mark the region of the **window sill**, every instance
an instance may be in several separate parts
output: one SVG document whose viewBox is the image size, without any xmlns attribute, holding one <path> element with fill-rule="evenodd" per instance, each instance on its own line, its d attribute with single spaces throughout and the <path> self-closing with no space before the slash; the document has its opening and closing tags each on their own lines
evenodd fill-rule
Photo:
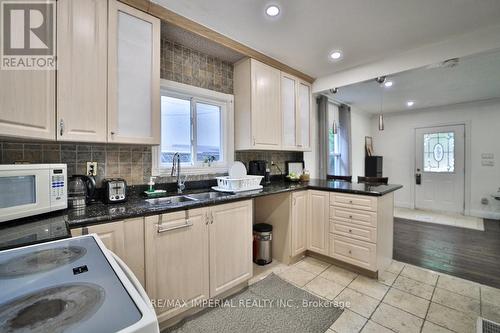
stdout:
<svg viewBox="0 0 500 333">
<path fill-rule="evenodd" d="M 203 175 L 224 174 L 228 174 L 228 166 L 221 166 L 189 167 L 181 167 L 181 175 Z M 161 168 L 153 171 L 153 176 L 170 177 L 171 175 L 171 168 Z"/>
</svg>

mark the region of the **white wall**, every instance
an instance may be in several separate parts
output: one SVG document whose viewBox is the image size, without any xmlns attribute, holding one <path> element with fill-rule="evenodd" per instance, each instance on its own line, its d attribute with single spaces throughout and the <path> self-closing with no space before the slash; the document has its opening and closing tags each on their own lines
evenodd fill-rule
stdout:
<svg viewBox="0 0 500 333">
<path fill-rule="evenodd" d="M 357 176 L 364 176 L 365 144 L 365 136 L 371 136 L 371 116 L 363 111 L 351 107 L 351 132 L 352 154 L 352 171 L 353 181 L 357 181 Z"/>
<path fill-rule="evenodd" d="M 471 216 L 500 219 L 500 202 L 492 199 L 491 194 L 497 191 L 500 186 L 500 100 L 490 101 L 454 105 L 422 111 L 405 111 L 400 113 L 384 115 L 385 125 L 385 131 L 378 131 L 378 121 L 375 116 L 371 121 L 371 129 L 375 154 L 384 156 L 384 176 L 389 177 L 389 183 L 403 184 L 404 188 L 395 192 L 395 205 L 402 207 L 414 207 L 414 194 L 415 128 L 449 124 L 466 123 L 466 172 L 469 176 L 465 180 L 470 189 L 466 195 L 466 214 L 468 209 Z M 494 153 L 494 166 L 482 166 L 481 159 L 481 153 Z M 486 205 L 481 205 L 481 198 L 488 198 L 490 203 Z"/>
</svg>

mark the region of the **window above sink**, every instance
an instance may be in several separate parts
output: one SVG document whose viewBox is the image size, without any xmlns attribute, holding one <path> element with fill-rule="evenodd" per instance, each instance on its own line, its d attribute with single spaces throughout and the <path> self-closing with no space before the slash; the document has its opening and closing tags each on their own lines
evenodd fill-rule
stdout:
<svg viewBox="0 0 500 333">
<path fill-rule="evenodd" d="M 234 160 L 233 95 L 226 94 L 171 81 L 161 80 L 161 145 L 153 148 L 152 169 L 154 176 L 169 176 L 171 171 L 173 154 L 180 153 L 182 165 L 182 174 L 187 175 L 214 173 L 226 173 Z"/>
</svg>

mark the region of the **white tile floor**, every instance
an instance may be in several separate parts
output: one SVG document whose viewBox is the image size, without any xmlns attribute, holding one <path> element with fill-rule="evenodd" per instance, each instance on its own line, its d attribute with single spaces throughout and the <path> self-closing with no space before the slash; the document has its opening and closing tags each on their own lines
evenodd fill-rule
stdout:
<svg viewBox="0 0 500 333">
<path fill-rule="evenodd" d="M 413 332 L 434 333 L 444 332 L 473 333 L 478 315 L 500 323 L 500 289 L 490 287 L 395 261 L 380 276 L 379 280 L 371 279 L 307 256 L 295 265 L 287 266 L 276 261 L 267 266 L 254 266 L 254 277 L 250 283 L 258 281 L 273 272 L 289 282 L 322 298 L 350 303 L 342 315 L 334 323 L 326 333 L 343 333 L 358 332 L 369 333 L 400 332 L 409 333 Z"/>
<path fill-rule="evenodd" d="M 453 226 L 484 231 L 484 220 L 479 218 L 457 214 L 440 213 L 436 212 L 423 210 L 403 208 L 394 208 L 394 216 L 400 218 L 418 221 L 423 222 L 440 224 Z"/>
</svg>

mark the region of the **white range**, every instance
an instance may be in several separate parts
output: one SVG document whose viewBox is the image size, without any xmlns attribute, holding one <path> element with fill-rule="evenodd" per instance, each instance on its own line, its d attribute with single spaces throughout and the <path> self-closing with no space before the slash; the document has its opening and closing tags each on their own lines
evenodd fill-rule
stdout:
<svg viewBox="0 0 500 333">
<path fill-rule="evenodd" d="M 156 315 L 144 290 L 131 271 L 121 260 L 108 250 L 95 234 L 78 237 L 7 250 L 0 252 L 0 332 L 70 332 L 78 333 L 97 332 L 101 333 L 112 332 L 133 332 L 158 333 L 159 329 Z"/>
</svg>

